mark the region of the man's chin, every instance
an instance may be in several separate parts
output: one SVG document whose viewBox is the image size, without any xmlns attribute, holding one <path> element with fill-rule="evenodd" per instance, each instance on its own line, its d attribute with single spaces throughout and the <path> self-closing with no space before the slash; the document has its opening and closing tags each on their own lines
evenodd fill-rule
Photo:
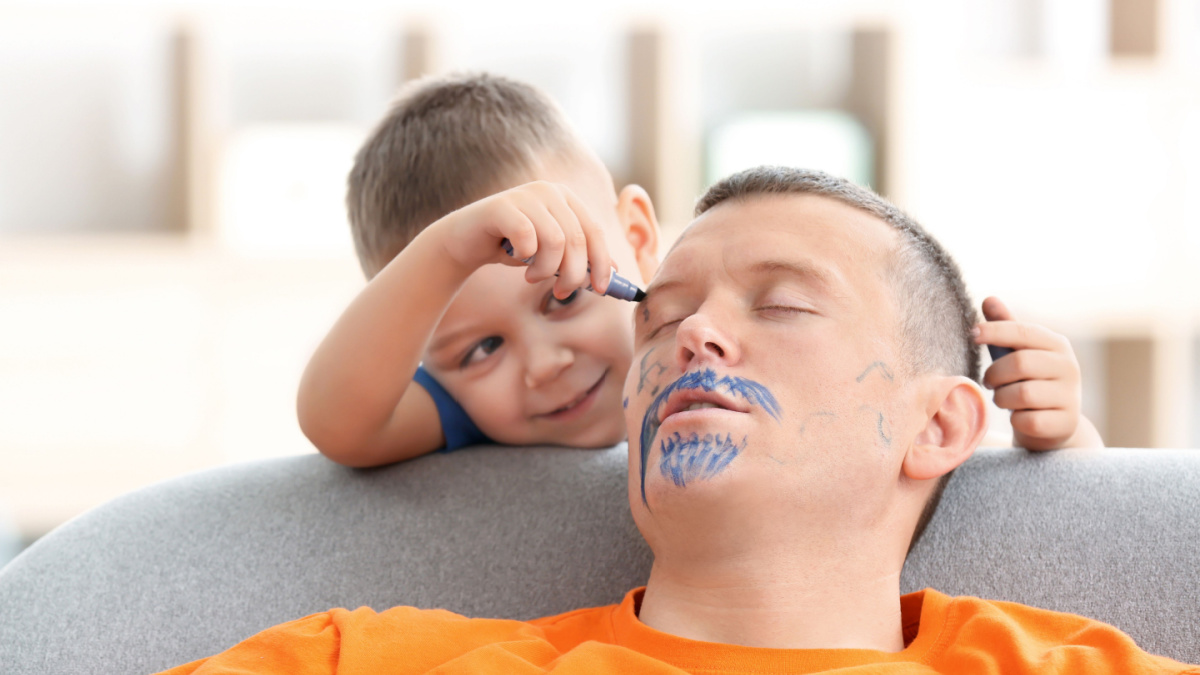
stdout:
<svg viewBox="0 0 1200 675">
<path fill-rule="evenodd" d="M 726 434 L 698 434 L 672 434 L 659 445 L 666 452 L 652 454 L 645 475 L 645 492 L 646 502 L 651 511 L 680 505 L 684 508 L 695 508 L 705 504 L 726 508 L 746 500 L 746 495 L 761 490 L 752 484 L 760 479 L 751 465 L 756 463 L 753 458 L 746 456 L 744 439 Z M 637 459 L 631 463 L 634 483 L 639 482 Z"/>
<path fill-rule="evenodd" d="M 698 482 L 680 487 L 670 479 L 657 476 L 647 480 L 645 504 L 636 480 L 631 482 L 630 503 L 635 522 L 653 550 L 656 544 L 680 538 L 694 540 L 690 545 L 704 546 L 715 545 L 719 542 L 740 540 L 748 531 L 748 525 L 762 514 L 762 505 L 757 503 L 762 489 L 747 484 L 746 476 L 740 472 L 730 471 L 715 479 Z M 682 540 L 675 545 L 682 545 Z"/>
</svg>

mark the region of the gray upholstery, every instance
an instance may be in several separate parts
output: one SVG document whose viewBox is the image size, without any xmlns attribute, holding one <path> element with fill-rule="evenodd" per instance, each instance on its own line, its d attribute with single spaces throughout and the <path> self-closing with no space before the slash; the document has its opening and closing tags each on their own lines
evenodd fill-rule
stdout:
<svg viewBox="0 0 1200 675">
<path fill-rule="evenodd" d="M 910 556 L 901 579 L 904 591 L 930 586 L 946 593 L 1005 600 L 1092 617 L 1114 625 L 1131 635 L 1144 650 L 1196 664 L 1200 657 L 1200 450 L 1105 449 L 1031 453 L 1021 450 L 980 451 L 953 475 L 936 516 Z"/>
<path fill-rule="evenodd" d="M 147 673 L 214 653 L 267 626 L 331 607 L 369 605 L 379 609 L 398 604 L 447 608 L 470 615 L 526 618 L 617 601 L 627 589 L 643 583 L 651 559 L 628 514 L 625 498 L 625 445 L 602 451 L 558 449 L 475 449 L 368 471 L 346 470 L 316 455 L 272 460 L 206 471 L 146 488 L 109 503 L 55 530 L 0 571 L 0 670 L 6 673 Z M 1200 451 L 1110 450 L 1086 452 L 1066 451 L 1037 455 L 1011 450 L 982 450 L 951 479 L 941 509 L 904 570 L 905 591 L 930 586 L 948 593 L 978 595 L 1089 615 L 1122 627 L 1150 651 L 1200 663 L 1200 532 Z"/>
</svg>

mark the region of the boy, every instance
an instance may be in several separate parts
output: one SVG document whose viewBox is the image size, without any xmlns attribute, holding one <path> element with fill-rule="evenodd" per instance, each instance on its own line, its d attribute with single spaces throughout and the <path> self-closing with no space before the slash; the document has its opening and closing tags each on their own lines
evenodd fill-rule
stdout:
<svg viewBox="0 0 1200 675">
<path fill-rule="evenodd" d="M 632 305 L 577 289 L 588 282 L 603 291 L 612 267 L 641 287 L 657 268 L 658 227 L 648 194 L 635 185 L 617 192 L 601 161 L 577 138 L 552 100 L 531 86 L 486 74 L 424 79 L 409 86 L 360 150 L 350 177 L 347 202 L 359 260 L 370 281 L 319 346 L 302 379 L 297 405 L 301 428 L 318 449 L 333 460 L 352 466 L 379 466 L 433 451 L 492 441 L 506 444 L 605 447 L 623 440 L 621 384 L 632 362 Z M 980 330 L 976 340 L 1021 350 L 990 368 L 984 382 L 996 390 L 997 405 L 1013 409 L 1014 441 L 1035 449 L 1102 444 L 1090 423 L 1079 415 L 1079 371 L 1068 342 L 1049 331 L 1013 321 L 999 302 L 989 298 Z M 500 248 L 504 237 L 513 240 L 514 257 Z M 518 260 L 537 254 L 528 269 Z"/>
<path fill-rule="evenodd" d="M 550 444 L 605 447 L 624 439 L 620 389 L 632 354 L 632 304 L 578 290 L 590 260 L 592 284 L 603 291 L 611 260 L 625 278 L 642 287 L 657 267 L 658 228 L 649 196 L 635 185 L 616 192 L 606 168 L 577 138 L 551 99 L 528 85 L 484 74 L 420 80 L 408 89 L 361 149 L 349 180 L 348 208 L 360 260 L 370 281 L 315 353 L 302 381 L 297 403 L 301 429 L 325 455 L 346 465 L 372 467 L 436 450 L 486 441 L 525 445 Z M 501 237 L 474 230 L 468 242 L 441 217 L 496 192 L 536 180 L 555 181 L 519 188 L 508 196 L 529 202 L 557 233 L 559 250 L 539 232 L 535 243 L 514 237 L 515 259 L 501 249 Z M 450 243 L 475 247 L 456 259 L 446 248 Z M 554 216 L 570 219 L 569 242 Z M 537 259 L 527 269 L 519 260 L 537 252 Z M 408 386 L 422 361 L 417 387 Z"/>
</svg>

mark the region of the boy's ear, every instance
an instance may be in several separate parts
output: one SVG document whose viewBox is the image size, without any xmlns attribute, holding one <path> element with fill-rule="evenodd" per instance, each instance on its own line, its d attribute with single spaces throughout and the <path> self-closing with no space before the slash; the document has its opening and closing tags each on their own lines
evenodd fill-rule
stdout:
<svg viewBox="0 0 1200 675">
<path fill-rule="evenodd" d="M 969 458 L 981 441 L 987 430 L 987 407 L 985 398 L 978 384 L 965 377 L 937 377 L 931 385 L 926 407 L 927 421 L 924 428 L 920 430 L 902 462 L 902 473 L 912 480 L 929 480 L 946 474 Z"/>
<path fill-rule="evenodd" d="M 659 228 L 651 198 L 641 186 L 631 184 L 622 188 L 618 195 L 617 213 L 626 238 L 634 252 L 642 279 L 648 283 L 657 270 L 658 260 Z"/>
</svg>

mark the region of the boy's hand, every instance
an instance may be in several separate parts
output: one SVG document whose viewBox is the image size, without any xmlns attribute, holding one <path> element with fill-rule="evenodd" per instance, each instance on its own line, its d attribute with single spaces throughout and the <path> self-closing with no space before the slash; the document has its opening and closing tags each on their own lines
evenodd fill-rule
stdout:
<svg viewBox="0 0 1200 675">
<path fill-rule="evenodd" d="M 534 258 L 525 274 L 527 282 L 536 283 L 558 274 L 553 293 L 560 299 L 587 285 L 590 270 L 591 285 L 598 293 L 606 290 L 613 267 L 608 251 L 603 231 L 570 189 L 563 185 L 537 180 L 477 201 L 444 217 L 429 228 L 444 233 L 443 246 L 448 256 L 469 272 L 485 264 L 498 263 L 517 266 L 525 265 L 524 260 Z M 510 257 L 500 244 L 507 238 L 514 250 Z"/>
<path fill-rule="evenodd" d="M 1015 320 L 1006 306 L 996 297 L 988 297 L 983 304 L 984 321 L 975 330 L 975 343 L 1012 348 L 1016 350 L 994 362 L 984 374 L 983 382 L 986 387 L 995 391 L 994 400 L 998 407 L 1010 410 L 1014 445 L 1032 450 L 1048 450 L 1066 447 L 1104 447 L 1096 428 L 1081 414 L 1081 374 L 1073 349 L 1066 338 L 1043 327 Z"/>
</svg>

